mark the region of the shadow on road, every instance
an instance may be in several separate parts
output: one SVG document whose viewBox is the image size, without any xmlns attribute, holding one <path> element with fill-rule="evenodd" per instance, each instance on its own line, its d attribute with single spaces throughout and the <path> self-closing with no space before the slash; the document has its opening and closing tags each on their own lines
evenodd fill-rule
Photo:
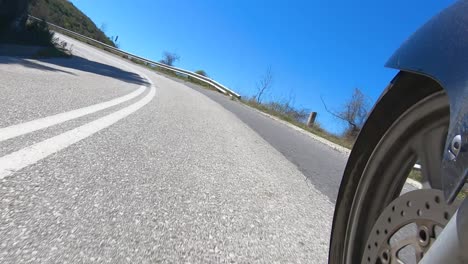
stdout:
<svg viewBox="0 0 468 264">
<path fill-rule="evenodd" d="M 32 60 L 20 57 L 0 57 L 0 64 L 19 64 L 25 67 L 46 71 L 51 71 L 60 72 L 73 75 L 77 75 L 75 73 L 58 68 L 53 67 L 53 65 L 76 70 L 92 73 L 116 79 L 129 83 L 141 85 L 146 85 L 149 83 L 137 74 L 132 72 L 125 71 L 109 65 L 97 62 L 88 60 L 78 56 L 74 56 L 71 58 L 62 58 L 44 59 Z M 49 65 L 45 65 L 39 62 L 47 63 Z"/>
</svg>

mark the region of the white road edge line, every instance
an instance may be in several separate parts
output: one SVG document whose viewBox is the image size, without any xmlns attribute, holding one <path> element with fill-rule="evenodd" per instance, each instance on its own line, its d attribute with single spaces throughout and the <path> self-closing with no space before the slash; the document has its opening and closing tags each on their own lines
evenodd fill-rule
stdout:
<svg viewBox="0 0 468 264">
<path fill-rule="evenodd" d="M 120 110 L 81 126 L 40 142 L 4 156 L 0 158 L 0 180 L 12 174 L 17 171 L 33 164 L 61 150 L 86 138 L 103 129 L 108 127 L 138 110 L 147 104 L 154 98 L 156 91 L 153 85 L 151 87 L 149 93 L 143 98 L 137 102 Z"/>
<path fill-rule="evenodd" d="M 55 125 L 74 119 L 97 112 L 116 105 L 123 103 L 132 99 L 138 96 L 143 93 L 146 87 L 142 85 L 140 88 L 124 96 L 108 101 L 85 107 L 54 115 L 14 125 L 8 127 L 0 128 L 0 142 L 26 134 L 49 127 Z"/>
</svg>

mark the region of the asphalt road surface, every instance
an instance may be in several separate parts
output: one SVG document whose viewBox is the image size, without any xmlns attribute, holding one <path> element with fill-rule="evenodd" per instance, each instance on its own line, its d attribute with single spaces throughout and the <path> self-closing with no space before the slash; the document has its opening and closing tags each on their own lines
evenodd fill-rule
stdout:
<svg viewBox="0 0 468 264">
<path fill-rule="evenodd" d="M 331 202 L 335 203 L 337 197 L 339 185 L 348 156 L 347 152 L 340 151 L 329 145 L 318 142 L 314 140 L 306 133 L 302 133 L 298 131 L 263 114 L 259 114 L 257 110 L 251 108 L 220 93 L 214 92 L 189 82 L 185 82 L 175 79 L 196 90 L 222 105 L 224 108 L 233 113 L 242 121 L 255 131 L 272 146 L 278 150 L 281 154 L 297 167 L 314 187 L 328 197 Z"/>
<path fill-rule="evenodd" d="M 346 155 L 257 112 L 214 92 L 168 78 L 73 40 L 63 37 L 72 47 L 73 59 L 32 60 L 23 58 L 0 57 L 0 214 L 0 263 L 312 263 L 326 263 L 330 230 L 337 190 L 346 159 Z"/>
</svg>

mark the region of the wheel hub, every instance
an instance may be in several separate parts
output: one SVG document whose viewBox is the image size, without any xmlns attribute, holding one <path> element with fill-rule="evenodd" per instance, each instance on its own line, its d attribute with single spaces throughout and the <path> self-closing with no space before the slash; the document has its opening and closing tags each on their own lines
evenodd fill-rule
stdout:
<svg viewBox="0 0 468 264">
<path fill-rule="evenodd" d="M 416 262 L 418 262 L 436 239 L 439 234 L 438 231 L 443 229 L 458 207 L 455 201 L 450 205 L 446 204 L 443 198 L 443 191 L 432 189 L 423 189 L 409 192 L 402 195 L 393 201 L 383 210 L 375 224 L 368 238 L 365 251 L 363 255 L 362 263 L 408 263 L 407 259 L 408 249 L 412 249 Z"/>
</svg>

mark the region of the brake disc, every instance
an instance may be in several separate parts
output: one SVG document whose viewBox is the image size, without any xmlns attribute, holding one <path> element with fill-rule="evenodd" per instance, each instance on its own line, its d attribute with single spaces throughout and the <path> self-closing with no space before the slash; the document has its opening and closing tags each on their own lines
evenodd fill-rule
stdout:
<svg viewBox="0 0 468 264">
<path fill-rule="evenodd" d="M 367 241 L 366 247 L 363 256 L 362 263 L 381 263 L 385 264 L 390 263 L 404 263 L 401 255 L 405 248 L 412 247 L 415 255 L 416 262 L 419 262 L 425 253 L 436 239 L 439 234 L 437 231 L 443 229 L 458 207 L 458 203 L 454 202 L 450 206 L 445 203 L 442 191 L 433 189 L 422 189 L 409 192 L 402 195 L 390 203 L 380 215 L 378 219 L 375 223 Z M 405 228 L 412 225 L 413 232 Z M 404 238 L 398 240 L 399 236 Z"/>
</svg>

